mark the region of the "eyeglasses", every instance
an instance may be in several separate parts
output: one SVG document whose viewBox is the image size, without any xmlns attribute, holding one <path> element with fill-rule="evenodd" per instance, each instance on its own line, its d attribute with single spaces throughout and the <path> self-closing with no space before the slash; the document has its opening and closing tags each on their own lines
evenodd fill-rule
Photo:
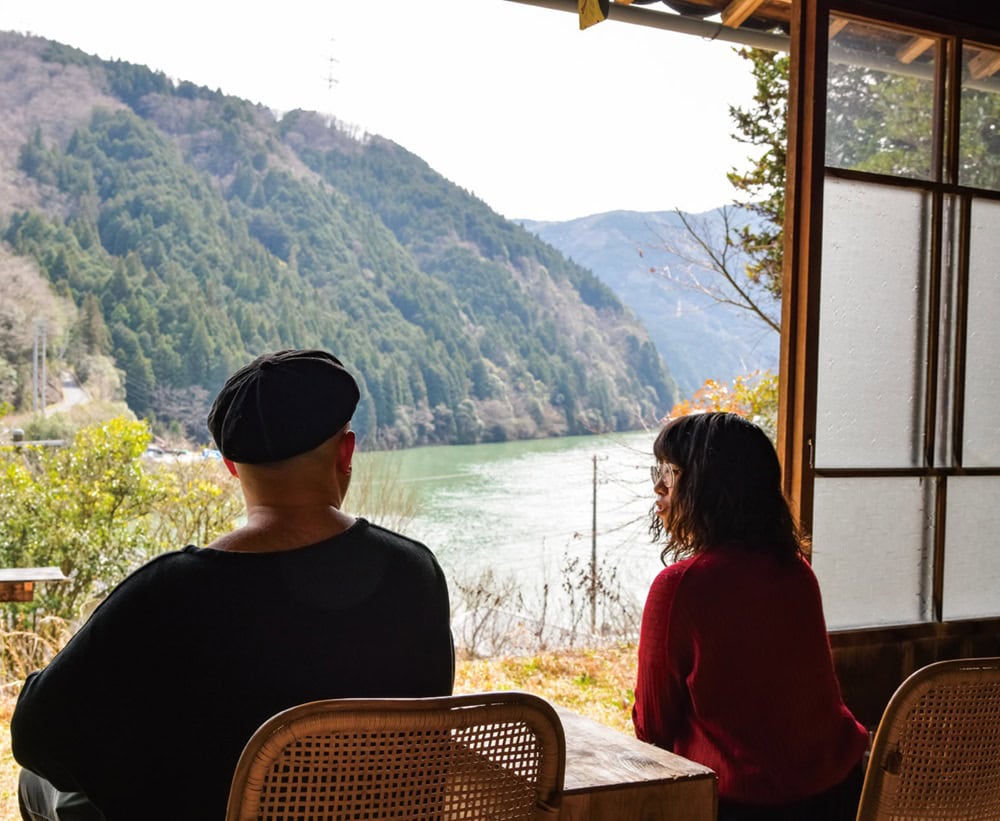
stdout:
<svg viewBox="0 0 1000 821">
<path fill-rule="evenodd" d="M 680 469 L 676 469 L 669 463 L 660 463 L 650 467 L 650 476 L 651 480 L 655 486 L 662 483 L 666 489 L 672 489 L 675 483 L 677 474 L 680 474 Z"/>
</svg>

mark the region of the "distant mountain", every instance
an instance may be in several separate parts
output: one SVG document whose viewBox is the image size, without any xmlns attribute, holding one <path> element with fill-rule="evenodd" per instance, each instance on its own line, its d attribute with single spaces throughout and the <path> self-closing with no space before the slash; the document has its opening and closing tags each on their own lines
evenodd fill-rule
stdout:
<svg viewBox="0 0 1000 821">
<path fill-rule="evenodd" d="M 78 308 L 77 322 L 49 347 L 72 361 L 108 353 L 123 372 L 130 407 L 163 423 L 180 418 L 195 432 L 205 405 L 229 372 L 261 351 L 290 346 L 320 346 L 334 350 L 362 379 L 362 401 L 355 423 L 361 433 L 386 446 L 482 441 L 628 429 L 663 414 L 677 398 L 675 383 L 641 323 L 597 277 L 432 170 L 425 162 L 385 138 L 355 133 L 318 114 L 296 111 L 279 118 L 266 108 L 121 61 L 108 62 L 42 38 L 0 32 L 0 238 L 0 294 L 12 256 L 33 260 L 54 289 Z M 5 347 L 0 333 L 0 373 L 25 373 L 31 349 Z M 23 386 L 8 401 L 23 403 Z"/>
<path fill-rule="evenodd" d="M 779 336 L 745 311 L 718 302 L 684 283 L 690 282 L 691 260 L 699 256 L 677 213 L 616 211 L 562 222 L 520 221 L 522 225 L 571 259 L 589 269 L 641 318 L 662 357 L 667 361 L 682 393 L 688 395 L 709 378 L 728 382 L 736 375 L 759 369 L 777 369 Z M 690 218 L 710 233 L 720 234 L 718 210 Z M 709 275 L 699 270 L 698 276 L 705 281 Z"/>
</svg>

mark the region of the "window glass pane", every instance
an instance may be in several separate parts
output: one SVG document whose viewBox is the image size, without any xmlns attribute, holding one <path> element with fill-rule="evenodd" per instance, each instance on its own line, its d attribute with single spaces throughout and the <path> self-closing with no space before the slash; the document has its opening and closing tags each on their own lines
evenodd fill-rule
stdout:
<svg viewBox="0 0 1000 821">
<path fill-rule="evenodd" d="M 851 21 L 841 28 L 837 18 L 832 18 L 827 87 L 826 164 L 834 167 L 931 180 L 933 171 L 934 67 L 938 49 L 938 40 L 885 27 Z"/>
<path fill-rule="evenodd" d="M 963 49 L 963 72 L 961 98 L 959 182 L 964 185 L 1000 190 L 1000 49 L 966 45 Z"/>
<path fill-rule="evenodd" d="M 813 534 L 813 567 L 820 581 L 828 628 L 840 628 L 921 622 L 931 619 L 931 577 L 934 497 L 932 480 L 916 478 L 820 478 L 815 483 Z"/>
<path fill-rule="evenodd" d="M 917 191 L 828 178 L 825 185 L 815 461 L 817 467 L 921 467 L 923 459 L 924 384 L 926 380 L 927 228 L 931 205 L 929 196 Z"/>
<path fill-rule="evenodd" d="M 962 462 L 965 467 L 1000 467 L 1000 364 L 997 359 L 1000 348 L 1000 243 L 1000 202 L 976 200 L 972 205 L 970 248 L 968 321 L 966 344 L 965 397 Z"/>
<path fill-rule="evenodd" d="M 1000 530 L 1000 506 L 996 502 L 1000 497 L 1000 477 L 987 476 L 951 477 L 948 481 L 946 525 L 946 542 L 943 599 L 943 615 L 946 620 L 1000 615 L 1000 552 L 997 548 L 996 535 Z"/>
</svg>

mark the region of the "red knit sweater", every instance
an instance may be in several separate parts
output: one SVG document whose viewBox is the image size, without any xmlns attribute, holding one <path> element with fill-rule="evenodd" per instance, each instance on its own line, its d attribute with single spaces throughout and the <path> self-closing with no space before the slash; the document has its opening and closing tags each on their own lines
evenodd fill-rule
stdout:
<svg viewBox="0 0 1000 821">
<path fill-rule="evenodd" d="M 717 773 L 720 798 L 751 804 L 778 805 L 813 796 L 842 781 L 861 758 L 867 745 L 867 733 L 844 705 L 833 665 L 817 580 L 804 559 L 785 562 L 735 546 L 718 547 L 664 569 L 653 582 L 645 607 L 640 638 L 638 673 L 633 719 L 638 737 L 712 768 Z"/>
</svg>

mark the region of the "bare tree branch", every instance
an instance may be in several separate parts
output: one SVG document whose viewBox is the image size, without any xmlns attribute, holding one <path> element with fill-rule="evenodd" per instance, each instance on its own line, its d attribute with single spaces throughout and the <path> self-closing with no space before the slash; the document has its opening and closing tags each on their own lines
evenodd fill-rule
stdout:
<svg viewBox="0 0 1000 821">
<path fill-rule="evenodd" d="M 732 206 L 725 206 L 719 210 L 722 238 L 714 236 L 707 225 L 698 225 L 690 216 L 678 210 L 675 210 L 696 250 L 693 254 L 661 237 L 664 249 L 690 266 L 683 277 L 677 276 L 669 268 L 656 272 L 675 283 L 703 294 L 720 304 L 730 305 L 749 312 L 775 332 L 780 332 L 780 317 L 774 316 L 764 303 L 764 299 L 773 299 L 764 286 L 760 286 L 745 277 L 745 266 L 740 257 L 738 245 L 733 238 L 737 230 L 734 225 Z M 704 271 L 721 284 L 710 283 L 698 276 L 698 271 Z M 759 297 L 753 290 L 760 290 Z"/>
</svg>

